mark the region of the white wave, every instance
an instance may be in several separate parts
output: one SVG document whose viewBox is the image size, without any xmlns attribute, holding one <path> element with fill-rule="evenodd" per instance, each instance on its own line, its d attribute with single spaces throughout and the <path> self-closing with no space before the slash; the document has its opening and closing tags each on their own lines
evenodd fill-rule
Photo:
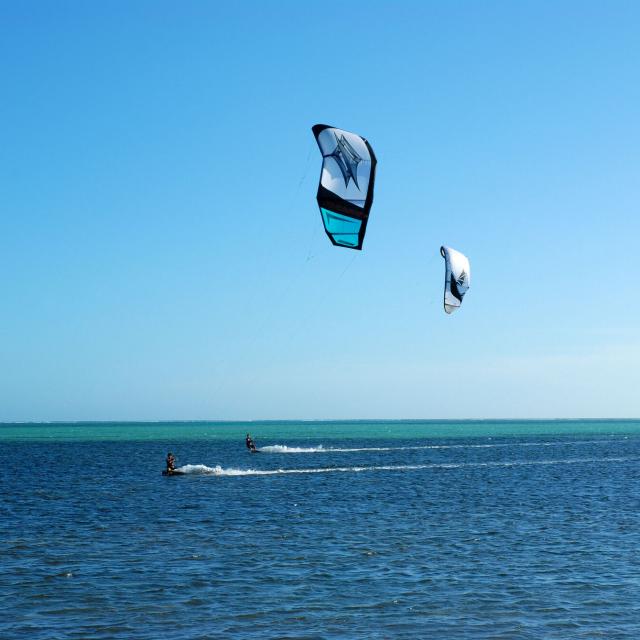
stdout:
<svg viewBox="0 0 640 640">
<path fill-rule="evenodd" d="M 209 467 L 205 465 L 186 465 L 178 470 L 191 474 L 226 476 L 255 476 L 332 473 L 390 471 L 412 471 L 432 469 L 450 469 L 484 467 L 499 467 L 547 465 L 628 462 L 640 460 L 639 458 L 627 457 L 612 457 L 610 458 L 577 458 L 550 460 L 483 462 L 449 463 L 440 463 L 409 465 L 389 465 L 367 466 L 330 467 L 291 469 L 272 469 L 268 470 L 224 468 L 218 465 L 214 467 Z"/>
<path fill-rule="evenodd" d="M 361 452 L 384 451 L 394 451 L 416 449 L 421 449 L 440 448 L 433 446 L 420 446 L 398 447 L 360 447 L 356 448 L 324 447 L 322 444 L 314 447 L 292 447 L 285 445 L 272 445 L 259 447 L 259 451 L 269 453 L 312 453 Z"/>
<path fill-rule="evenodd" d="M 274 453 L 317 453 L 326 451 L 322 445 L 315 447 L 291 447 L 284 445 L 271 445 L 269 446 L 260 447 L 257 449 L 261 452 Z"/>
<path fill-rule="evenodd" d="M 214 467 L 210 467 L 202 464 L 190 465 L 192 464 L 187 464 L 176 469 L 176 470 L 189 475 L 223 475 L 227 476 L 238 475 L 248 475 L 247 471 L 243 470 L 230 468 L 228 469 L 223 469 L 219 464 Z"/>
<path fill-rule="evenodd" d="M 600 443 L 617 443 L 624 442 L 624 440 L 611 440 L 599 439 L 593 440 L 566 442 L 561 441 L 541 442 L 508 442 L 484 444 L 459 444 L 437 445 L 423 445 L 392 447 L 359 447 L 353 448 L 325 447 L 321 444 L 314 447 L 293 447 L 278 444 L 259 447 L 259 452 L 272 453 L 338 453 L 399 451 L 414 450 L 445 449 L 503 448 L 508 447 L 538 447 L 586 445 Z"/>
<path fill-rule="evenodd" d="M 394 451 L 399 450 L 418 449 L 435 448 L 430 446 L 393 447 L 367 447 L 351 448 L 329 447 L 325 448 L 322 444 L 314 447 L 290 447 L 286 445 L 270 445 L 270 446 L 259 447 L 259 451 L 269 453 L 325 453 L 348 452 Z"/>
</svg>

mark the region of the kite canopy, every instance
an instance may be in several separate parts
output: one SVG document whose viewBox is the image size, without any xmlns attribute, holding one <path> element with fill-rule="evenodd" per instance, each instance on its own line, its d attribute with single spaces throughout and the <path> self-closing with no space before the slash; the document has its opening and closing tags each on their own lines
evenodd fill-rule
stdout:
<svg viewBox="0 0 640 640">
<path fill-rule="evenodd" d="M 319 124 L 311 127 L 323 157 L 323 161 L 317 198 L 326 233 L 334 245 L 361 250 L 363 243 L 368 219 L 373 199 L 373 192 L 375 177 L 376 157 L 367 140 L 358 135 L 326 125 Z"/>
<path fill-rule="evenodd" d="M 470 285 L 470 266 L 468 258 L 463 254 L 449 247 L 441 246 L 440 251 L 445 261 L 446 268 L 444 292 L 444 309 L 446 313 L 450 314 L 461 306 L 463 297 L 468 290 Z"/>
</svg>

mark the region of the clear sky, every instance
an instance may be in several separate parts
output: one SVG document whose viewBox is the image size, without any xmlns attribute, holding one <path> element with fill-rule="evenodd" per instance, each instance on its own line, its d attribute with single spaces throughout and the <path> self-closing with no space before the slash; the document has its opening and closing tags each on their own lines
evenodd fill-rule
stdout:
<svg viewBox="0 0 640 640">
<path fill-rule="evenodd" d="M 0 194 L 0 420 L 347 418 L 636 417 L 640 415 L 640 288 L 637 269 L 640 233 L 640 3 L 632 1 L 376 2 L 0 2 Z M 315 198 L 321 162 L 310 128 L 319 122 L 360 133 L 370 141 L 379 159 L 375 197 L 362 253 L 332 246 L 324 233 Z M 472 286 L 460 311 L 448 317 L 441 308 L 444 270 L 440 244 L 458 248 L 471 259 Z"/>
</svg>

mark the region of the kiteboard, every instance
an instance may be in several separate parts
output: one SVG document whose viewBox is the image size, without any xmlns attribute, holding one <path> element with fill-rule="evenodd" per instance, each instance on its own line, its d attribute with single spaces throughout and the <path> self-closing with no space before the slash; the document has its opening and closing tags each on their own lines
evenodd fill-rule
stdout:
<svg viewBox="0 0 640 640">
<path fill-rule="evenodd" d="M 170 472 L 165 470 L 162 473 L 163 476 L 187 475 L 184 471 L 175 470 Z"/>
</svg>

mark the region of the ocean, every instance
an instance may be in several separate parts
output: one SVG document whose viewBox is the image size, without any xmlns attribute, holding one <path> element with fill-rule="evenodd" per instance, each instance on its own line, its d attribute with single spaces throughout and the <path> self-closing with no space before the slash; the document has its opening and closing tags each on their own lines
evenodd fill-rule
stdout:
<svg viewBox="0 0 640 640">
<path fill-rule="evenodd" d="M 0 639 L 77 639 L 365 639 L 640 638 L 640 421 L 415 421 L 0 424 L 0 449 L 3 459 L 0 487 Z M 160 475 L 169 449 L 186 475 L 168 478 Z M 250 454 L 243 443 L 249 431 L 261 453 Z"/>
</svg>

